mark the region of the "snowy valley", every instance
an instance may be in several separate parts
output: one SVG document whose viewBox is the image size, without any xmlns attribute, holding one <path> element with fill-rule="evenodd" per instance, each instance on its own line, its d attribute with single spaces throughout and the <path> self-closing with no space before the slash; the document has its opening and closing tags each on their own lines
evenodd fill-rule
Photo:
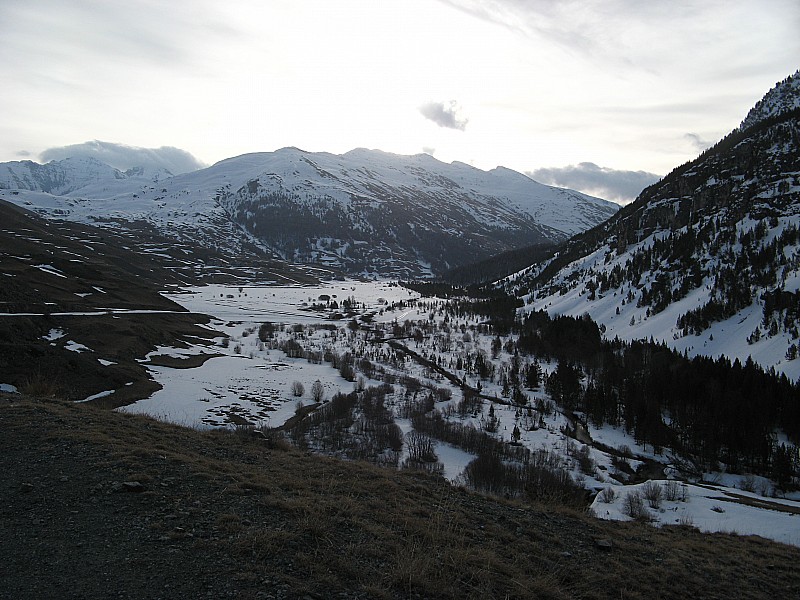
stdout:
<svg viewBox="0 0 800 600">
<path fill-rule="evenodd" d="M 310 452 L 439 475 L 454 485 L 501 497 L 591 507 L 594 516 L 762 536 L 800 547 L 800 387 L 800 210 L 800 139 L 797 74 L 775 87 L 734 132 L 692 162 L 680 166 L 624 209 L 578 192 L 550 188 L 506 168 L 482 171 L 461 163 L 443 164 L 426 155 L 405 157 L 360 149 L 339 156 L 289 149 L 231 158 L 205 169 L 175 176 L 161 170 L 121 172 L 92 159 L 76 158 L 40 165 L 27 161 L 0 165 L 2 267 L 0 392 L 52 396 L 203 429 L 228 428 L 256 436 L 276 435 Z M 432 277 L 492 256 L 533 246 L 548 257 L 490 285 L 458 287 Z"/>
</svg>

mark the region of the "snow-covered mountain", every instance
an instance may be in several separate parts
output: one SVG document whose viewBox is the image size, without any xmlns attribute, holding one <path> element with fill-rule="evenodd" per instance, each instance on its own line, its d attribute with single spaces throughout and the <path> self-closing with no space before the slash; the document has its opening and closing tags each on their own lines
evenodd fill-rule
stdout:
<svg viewBox="0 0 800 600">
<path fill-rule="evenodd" d="M 623 339 L 654 338 L 687 353 L 752 360 L 797 379 L 800 375 L 798 348 L 800 337 L 800 155 L 800 71 L 774 87 L 750 113 L 741 126 L 695 160 L 680 167 L 646 190 L 607 222 L 569 241 L 558 255 L 544 267 L 529 268 L 506 281 L 507 286 L 526 299 L 527 308 L 577 316 L 587 314 L 603 325 L 606 335 Z"/>
<path fill-rule="evenodd" d="M 428 155 L 402 156 L 360 148 L 342 155 L 305 152 L 291 147 L 274 152 L 250 154 L 224 160 L 208 168 L 179 175 L 133 169 L 123 172 L 90 158 L 67 159 L 42 165 L 27 161 L 0 164 L 0 196 L 50 217 L 130 228 L 143 221 L 182 242 L 191 239 L 236 254 L 257 248 L 295 262 L 315 262 L 357 273 L 408 276 L 437 272 L 497 253 L 535 243 L 560 242 L 603 221 L 617 211 L 618 205 L 577 192 L 543 185 L 515 171 L 500 167 L 487 172 L 462 163 L 445 164 Z"/>
</svg>

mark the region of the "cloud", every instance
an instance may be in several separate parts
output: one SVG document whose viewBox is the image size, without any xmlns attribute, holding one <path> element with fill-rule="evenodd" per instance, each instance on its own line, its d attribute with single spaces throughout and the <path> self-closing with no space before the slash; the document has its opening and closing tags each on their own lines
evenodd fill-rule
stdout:
<svg viewBox="0 0 800 600">
<path fill-rule="evenodd" d="M 435 154 L 436 150 L 435 148 L 427 146 L 422 147 L 422 152 L 429 155 L 433 156 Z"/>
<path fill-rule="evenodd" d="M 601 167 L 591 162 L 582 162 L 577 165 L 573 165 L 557 168 L 542 168 L 526 173 L 531 177 L 541 183 L 574 189 L 623 204 L 627 204 L 636 198 L 643 189 L 659 180 L 660 176 L 656 174 L 643 171 L 637 171 L 617 170 L 605 167 Z"/>
<path fill-rule="evenodd" d="M 687 133 L 684 135 L 684 139 L 688 140 L 697 151 L 701 152 L 713 145 L 713 142 L 708 141 L 701 138 L 698 134 L 692 133 Z"/>
<path fill-rule="evenodd" d="M 419 107 L 419 112 L 426 118 L 432 121 L 441 127 L 455 129 L 464 131 L 469 119 L 459 118 L 460 108 L 456 101 L 450 101 L 447 105 L 442 102 L 429 102 Z"/>
<path fill-rule="evenodd" d="M 31 153 L 29 151 L 25 150 L 21 150 L 17 152 L 16 155 L 20 157 L 27 157 L 31 156 Z"/>
<path fill-rule="evenodd" d="M 151 149 L 95 140 L 79 144 L 50 148 L 40 153 L 40 160 L 46 162 L 73 157 L 91 157 L 122 171 L 137 167 L 143 167 L 147 169 L 166 169 L 174 175 L 197 170 L 206 166 L 191 154 L 181 149 L 167 146 Z"/>
</svg>

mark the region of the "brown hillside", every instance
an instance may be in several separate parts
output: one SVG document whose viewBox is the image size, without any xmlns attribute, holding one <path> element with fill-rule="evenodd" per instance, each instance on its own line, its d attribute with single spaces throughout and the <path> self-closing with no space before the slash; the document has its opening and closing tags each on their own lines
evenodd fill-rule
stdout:
<svg viewBox="0 0 800 600">
<path fill-rule="evenodd" d="M 54 400 L 36 401 L 7 396 L 0 400 L 0 451 L 5 472 L 0 481 L 2 540 L 0 547 L 0 598 L 645 598 L 788 598 L 800 588 L 800 550 L 756 538 L 702 534 L 687 528 L 655 529 L 645 525 L 599 522 L 585 515 L 549 506 L 528 506 L 485 498 L 432 478 L 303 454 L 270 434 L 201 432 L 147 419 Z"/>
</svg>

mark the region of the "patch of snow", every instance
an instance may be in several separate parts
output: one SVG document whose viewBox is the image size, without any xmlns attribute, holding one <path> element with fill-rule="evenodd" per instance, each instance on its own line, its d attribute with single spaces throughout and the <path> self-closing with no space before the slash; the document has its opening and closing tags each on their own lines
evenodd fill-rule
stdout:
<svg viewBox="0 0 800 600">
<path fill-rule="evenodd" d="M 757 535 L 790 545 L 800 546 L 800 503 L 781 499 L 764 498 L 755 494 L 725 487 L 676 483 L 680 488 L 680 499 L 673 501 L 662 500 L 659 508 L 651 508 L 645 499 L 646 514 L 653 524 L 657 526 L 685 524 L 693 526 L 704 532 L 715 532 L 734 533 L 741 535 Z M 633 520 L 625 511 L 625 499 L 628 494 L 641 493 L 646 483 L 613 488 L 617 494 L 611 503 L 602 502 L 602 493 L 596 497 L 591 508 L 597 518 L 611 520 Z M 666 481 L 653 481 L 660 486 L 666 485 Z"/>
<path fill-rule="evenodd" d="M 107 390 L 90 396 L 82 400 L 78 400 L 75 402 L 81 403 L 90 401 L 111 395 L 116 391 L 114 390 Z"/>
<path fill-rule="evenodd" d="M 88 347 L 84 345 L 71 340 L 70 340 L 65 343 L 64 349 L 75 352 L 92 351 Z"/>
</svg>

